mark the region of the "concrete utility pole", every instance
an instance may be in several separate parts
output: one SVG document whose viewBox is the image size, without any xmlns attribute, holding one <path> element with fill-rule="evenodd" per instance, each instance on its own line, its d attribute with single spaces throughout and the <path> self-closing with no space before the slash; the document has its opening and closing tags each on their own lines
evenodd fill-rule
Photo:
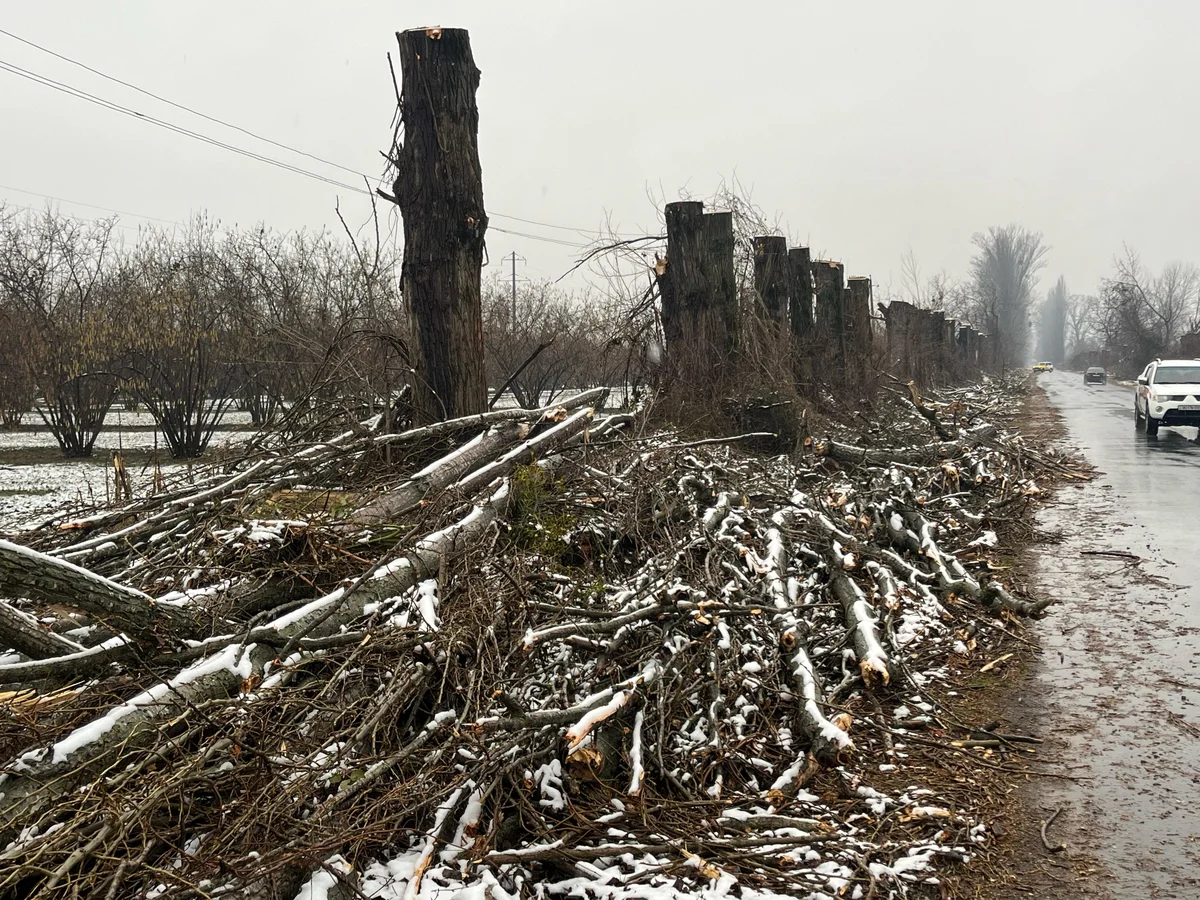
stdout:
<svg viewBox="0 0 1200 900">
<path fill-rule="evenodd" d="M 512 277 L 511 286 L 511 303 L 512 307 L 510 325 L 510 330 L 515 332 L 516 328 L 517 310 L 517 265 L 518 261 L 524 263 L 528 262 L 526 258 L 517 255 L 514 250 L 509 256 L 504 257 L 501 261 L 510 261 Z"/>
</svg>

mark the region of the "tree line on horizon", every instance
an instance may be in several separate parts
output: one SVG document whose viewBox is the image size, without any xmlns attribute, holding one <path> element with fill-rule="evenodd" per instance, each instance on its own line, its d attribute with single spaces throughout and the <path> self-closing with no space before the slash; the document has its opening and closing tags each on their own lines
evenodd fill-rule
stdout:
<svg viewBox="0 0 1200 900">
<path fill-rule="evenodd" d="M 944 310 L 949 315 L 979 322 L 999 336 L 1004 365 L 1015 368 L 1036 358 L 1060 365 L 1104 364 L 1117 371 L 1139 370 L 1154 357 L 1181 353 L 1181 338 L 1200 331 L 1200 270 L 1193 263 L 1169 261 L 1157 275 L 1144 264 L 1136 251 L 1125 246 L 1094 294 L 1072 294 L 1062 276 L 1040 297 L 1037 276 L 1045 266 L 1049 249 L 1040 233 L 1012 224 L 973 235 L 974 251 L 966 278 L 955 278 L 942 272 L 925 278 L 911 249 L 901 260 L 901 284 L 894 296 L 923 308 Z"/>
</svg>

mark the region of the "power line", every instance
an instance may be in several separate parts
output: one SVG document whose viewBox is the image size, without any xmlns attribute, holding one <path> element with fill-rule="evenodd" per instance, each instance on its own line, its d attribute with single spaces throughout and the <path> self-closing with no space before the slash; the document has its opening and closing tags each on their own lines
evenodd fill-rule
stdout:
<svg viewBox="0 0 1200 900">
<path fill-rule="evenodd" d="M 118 215 L 123 215 L 179 227 L 188 227 L 185 223 L 99 205 L 21 188 L 9 185 L 0 184 L 0 189 L 43 198 L 50 201 L 84 207 Z M 555 238 L 510 231 L 497 226 L 488 226 L 490 230 L 577 249 L 584 249 L 589 245 L 572 243 Z M 11 203 L 11 205 L 24 209 L 37 212 L 36 208 L 23 204 Z M 131 227 L 118 223 L 118 227 L 127 228 Z"/>
<path fill-rule="evenodd" d="M 590 244 L 584 243 L 572 242 L 561 239 L 537 235 L 529 233 L 516 231 L 489 224 L 488 230 L 510 235 L 562 246 L 569 247 L 575 249 L 584 249 L 590 246 Z"/>
<path fill-rule="evenodd" d="M 357 193 L 369 195 L 368 191 L 269 157 L 236 146 L 140 112 L 14 65 L 0 59 L 0 69 L 68 95 L 93 103 L 102 107 L 171 131 L 270 165 Z"/>
<path fill-rule="evenodd" d="M 302 175 L 363 196 L 373 196 L 366 189 L 347 184 L 310 171 L 224 142 L 109 101 L 73 87 L 0 60 L 0 70 L 4 70 L 60 92 L 176 133 L 294 173 Z M 496 231 L 537 241 L 580 249 L 589 245 L 529 233 L 513 231 L 494 226 Z"/>
<path fill-rule="evenodd" d="M 281 149 L 301 155 L 313 160 L 357 176 L 363 176 L 359 171 L 302 150 L 292 147 L 229 122 L 174 101 L 139 86 L 105 73 L 69 56 L 64 55 L 4 29 L 0 28 L 0 33 L 10 38 L 98 76 L 104 79 L 135 91 L 163 103 L 211 122 L 231 129 Z"/>
<path fill-rule="evenodd" d="M 1 34 L 97 76 L 215 124 L 226 127 L 280 149 L 297 154 L 348 173 L 369 180 L 368 176 L 357 170 L 265 136 L 217 117 L 177 102 L 125 80 L 106 73 L 87 64 L 1 28 Z M 235 152 L 250 153 L 171 124 L 120 106 L 80 90 L 25 70 L 20 71 L 26 75 L 47 84 L 101 104 L 119 107 L 119 111 L 134 115 L 173 129 L 179 128 L 202 140 L 208 140 Z M 492 211 L 491 216 L 545 228 L 588 234 L 595 230 L 560 225 Z M 310 172 L 293 168 L 293 170 L 351 190 L 355 188 Z M 264 156 L 262 160 L 281 166 L 290 165 Z M 644 235 L 631 233 L 615 235 L 622 237 L 640 237 Z M 14 69 L 21 68 L 8 63 Z"/>
<path fill-rule="evenodd" d="M 171 225 L 181 226 L 184 224 L 174 220 L 169 220 L 83 202 L 0 184 L 0 190 L 13 191 L 19 193 L 40 197 L 47 200 L 90 208 L 119 215 L 125 215 Z M 27 209 L 33 209 L 33 207 L 24 206 L 20 204 L 12 204 Z"/>
<path fill-rule="evenodd" d="M 141 230 L 137 227 L 132 225 L 127 225 L 109 218 L 101 218 L 75 217 L 76 221 L 97 222 L 111 222 L 114 227 L 129 231 L 136 231 Z M 11 201 L 3 201 L 0 205 L 0 209 L 10 207 L 41 215 L 45 210 L 32 206 Z"/>
</svg>

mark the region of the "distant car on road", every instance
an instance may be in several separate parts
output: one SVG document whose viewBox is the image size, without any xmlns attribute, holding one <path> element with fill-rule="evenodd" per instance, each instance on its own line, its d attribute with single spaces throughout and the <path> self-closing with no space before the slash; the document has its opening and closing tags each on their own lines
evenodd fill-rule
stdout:
<svg viewBox="0 0 1200 900">
<path fill-rule="evenodd" d="M 1155 435 L 1161 426 L 1200 426 L 1200 360 L 1155 360 L 1148 365 L 1137 380 L 1134 410 L 1136 427 L 1145 429 L 1148 435 Z"/>
<path fill-rule="evenodd" d="M 1038 372 L 1054 372 L 1053 362 L 1038 362 L 1033 367 L 1033 371 Z"/>
<path fill-rule="evenodd" d="M 1083 376 L 1084 384 L 1098 384 L 1102 385 L 1106 384 L 1107 378 L 1105 368 L 1096 366 L 1087 368 Z"/>
</svg>

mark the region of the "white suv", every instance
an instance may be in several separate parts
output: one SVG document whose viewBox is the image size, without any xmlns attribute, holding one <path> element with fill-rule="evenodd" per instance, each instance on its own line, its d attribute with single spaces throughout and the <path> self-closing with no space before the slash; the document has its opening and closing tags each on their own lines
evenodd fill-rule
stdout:
<svg viewBox="0 0 1200 900">
<path fill-rule="evenodd" d="M 1148 435 L 1156 434 L 1160 426 L 1200 426 L 1200 360 L 1156 360 L 1149 364 L 1138 378 L 1135 396 L 1135 424 L 1140 428 L 1144 425 Z"/>
</svg>

